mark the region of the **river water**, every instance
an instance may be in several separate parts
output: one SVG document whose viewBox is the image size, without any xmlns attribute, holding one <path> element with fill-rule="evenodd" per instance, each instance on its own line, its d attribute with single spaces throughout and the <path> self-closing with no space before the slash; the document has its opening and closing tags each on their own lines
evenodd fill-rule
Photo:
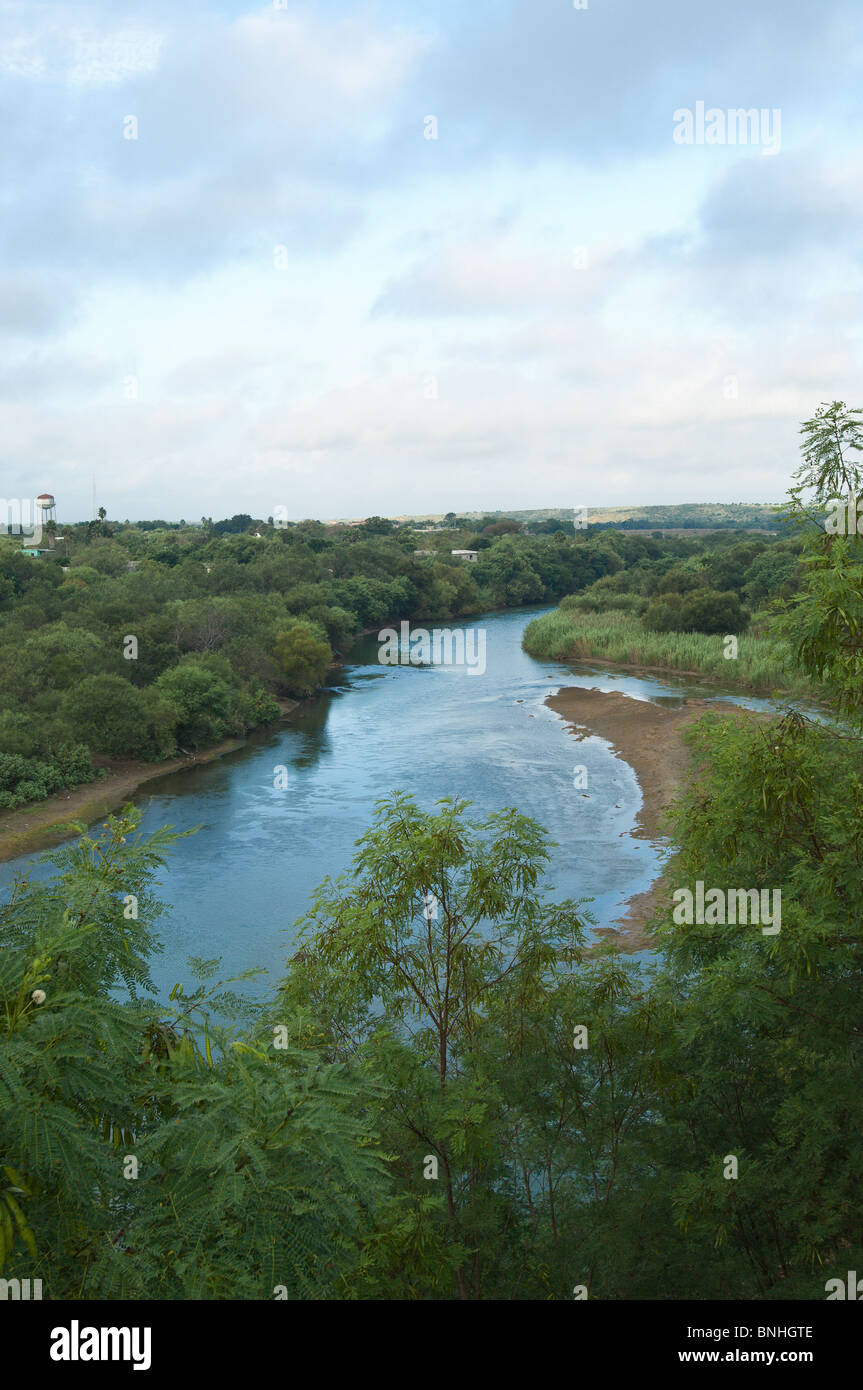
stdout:
<svg viewBox="0 0 863 1390">
<path fill-rule="evenodd" d="M 575 741 L 562 719 L 543 704 L 548 694 L 566 685 L 592 686 L 677 705 L 687 696 L 733 700 L 755 708 L 770 708 L 768 700 L 746 699 L 689 677 L 652 678 L 583 663 L 572 666 L 533 659 L 520 649 L 527 622 L 545 608 L 484 615 L 446 626 L 480 629 L 486 638 L 485 672 L 470 674 L 463 666 L 382 666 L 376 637 L 360 639 L 332 687 L 276 728 L 253 735 L 242 748 L 220 759 L 148 782 L 136 799 L 143 811 L 144 832 L 168 823 L 182 831 L 199 825 L 198 833 L 177 843 L 160 878 L 159 895 L 171 907 L 158 928 L 166 949 L 153 961 L 153 979 L 165 995 L 178 980 L 191 983 L 186 964 L 188 956 L 222 957 L 221 978 L 255 966 L 270 972 L 244 989 L 260 995 L 276 984 L 315 886 L 349 868 L 355 842 L 369 826 L 375 802 L 395 789 L 408 790 L 426 810 L 442 797 L 458 795 L 472 800 L 475 815 L 513 805 L 545 826 L 556 843 L 545 885 L 549 898 L 589 898 L 598 925 L 614 924 L 631 896 L 646 889 L 659 872 L 664 847 L 632 834 L 642 797 L 634 772 L 598 737 Z M 33 865 L 32 857 L 0 865 L 0 886 Z M 587 793 L 574 787 L 575 764 L 588 768 Z"/>
</svg>

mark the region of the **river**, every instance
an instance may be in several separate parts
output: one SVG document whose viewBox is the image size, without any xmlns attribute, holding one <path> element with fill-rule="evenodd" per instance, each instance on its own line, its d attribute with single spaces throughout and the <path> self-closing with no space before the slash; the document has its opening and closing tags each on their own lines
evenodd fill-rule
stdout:
<svg viewBox="0 0 863 1390">
<path fill-rule="evenodd" d="M 463 666 L 382 666 L 376 637 L 360 639 L 333 686 L 274 729 L 257 733 L 239 750 L 220 759 L 148 782 L 138 796 L 145 832 L 167 823 L 182 831 L 199 825 L 198 833 L 177 843 L 160 878 L 159 895 L 171 907 L 158 928 L 166 949 L 153 960 L 153 979 L 165 995 L 179 979 L 188 984 L 187 957 L 222 957 L 221 977 L 259 966 L 270 973 L 244 988 L 258 995 L 276 983 L 316 884 L 349 868 L 355 841 L 370 824 L 375 802 L 396 788 L 411 792 L 425 809 L 445 796 L 466 796 L 479 816 L 510 805 L 539 820 L 556 842 L 545 886 L 550 898 L 594 898 L 590 906 L 599 926 L 615 923 L 629 897 L 646 889 L 659 872 L 664 847 L 632 833 L 642 796 L 634 772 L 598 737 L 576 742 L 561 718 L 543 704 L 548 693 L 567 685 L 583 685 L 676 704 L 687 695 L 733 700 L 755 708 L 770 708 L 770 701 L 744 698 L 692 678 L 640 676 L 607 668 L 535 660 L 520 649 L 523 629 L 545 607 L 484 615 L 446 626 L 481 629 L 486 635 L 485 671 L 472 675 Z M 0 884 L 5 885 L 33 863 L 32 857 L 0 865 Z M 574 765 L 587 766 L 587 793 L 574 786 Z"/>
</svg>

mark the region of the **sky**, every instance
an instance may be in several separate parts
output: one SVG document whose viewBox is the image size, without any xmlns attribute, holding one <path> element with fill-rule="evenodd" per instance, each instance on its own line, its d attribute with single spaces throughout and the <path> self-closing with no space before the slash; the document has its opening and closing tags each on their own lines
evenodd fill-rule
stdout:
<svg viewBox="0 0 863 1390">
<path fill-rule="evenodd" d="M 7 499 L 54 492 L 60 522 L 91 516 L 93 493 L 112 519 L 288 515 L 289 519 L 684 502 L 780 500 L 799 461 L 799 426 L 824 400 L 863 405 L 863 140 L 863 6 L 852 0 L 455 0 L 244 4 L 240 0 L 0 1 L 0 490 Z"/>
</svg>

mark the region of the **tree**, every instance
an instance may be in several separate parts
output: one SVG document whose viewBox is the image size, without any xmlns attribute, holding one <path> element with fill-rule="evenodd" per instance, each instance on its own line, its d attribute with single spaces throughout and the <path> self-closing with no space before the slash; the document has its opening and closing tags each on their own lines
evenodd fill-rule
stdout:
<svg viewBox="0 0 863 1390">
<path fill-rule="evenodd" d="M 662 633 L 673 631 L 681 631 L 683 598 L 681 594 L 674 592 L 658 595 L 648 606 L 643 615 L 643 624 L 648 630 Z"/>
<path fill-rule="evenodd" d="M 298 621 L 289 629 L 279 634 L 275 643 L 274 652 L 285 688 L 292 694 L 309 695 L 323 684 L 327 670 L 332 660 L 332 652 L 329 644 L 317 635 L 317 630 L 307 623 Z"/>
<path fill-rule="evenodd" d="M 176 723 L 176 738 L 182 748 L 207 746 L 219 742 L 232 728 L 233 695 L 229 682 L 201 660 L 188 659 L 164 672 L 154 683 L 154 689 L 173 712 Z"/>
<path fill-rule="evenodd" d="M 525 604 L 538 601 L 543 596 L 543 583 L 533 564 L 530 556 L 523 551 L 513 536 L 506 536 L 481 554 L 476 566 L 480 584 L 488 586 L 496 604 L 503 606 Z"/>
<path fill-rule="evenodd" d="M 64 694 L 61 712 L 75 739 L 85 743 L 94 750 L 115 757 L 141 757 L 149 751 L 147 716 L 141 692 L 122 677 L 111 675 L 93 675 L 86 678 Z"/>
<path fill-rule="evenodd" d="M 127 569 L 129 556 L 127 551 L 113 540 L 106 539 L 101 535 L 95 538 L 92 543 L 72 556 L 70 563 L 73 572 L 79 566 L 90 567 L 105 575 L 116 576 L 123 573 Z"/>
<path fill-rule="evenodd" d="M 800 481 L 790 491 L 793 515 L 808 502 L 821 506 L 834 499 L 846 499 L 851 495 L 857 496 L 860 485 L 860 467 L 852 455 L 863 452 L 863 408 L 847 408 L 844 402 L 835 401 L 829 405 L 822 404 L 811 419 L 804 422 L 800 431 L 803 437 L 801 448 L 803 461 L 793 476 Z M 811 497 L 803 498 L 809 492 Z"/>
<path fill-rule="evenodd" d="M 214 523 L 210 522 L 207 528 L 220 536 L 232 534 L 241 534 L 247 531 L 253 525 L 253 518 L 248 514 L 236 514 L 229 519 L 224 519 Z"/>
<path fill-rule="evenodd" d="M 742 633 L 749 624 L 749 614 L 742 606 L 737 595 L 732 592 L 723 593 L 697 586 L 684 595 L 677 593 L 664 593 L 653 600 L 644 613 L 643 622 L 646 628 L 659 632 L 675 631 L 725 635 Z"/>
<path fill-rule="evenodd" d="M 149 957 L 160 946 L 153 930 L 162 908 L 151 892 L 153 879 L 175 837 L 163 831 L 145 838 L 137 834 L 141 813 L 128 807 L 97 836 L 86 836 L 54 856 L 54 873 L 46 880 L 21 882 L 0 909 L 0 1267 L 3 1278 L 42 1278 L 52 1299 L 333 1299 L 351 1287 L 387 1187 L 385 1166 L 368 1119 L 374 1083 L 293 1043 L 299 1026 L 283 1009 L 272 1015 L 231 992 L 238 981 L 214 982 L 215 962 L 198 962 L 189 990 L 179 981 L 165 1003 L 150 999 Z"/>
<path fill-rule="evenodd" d="M 494 1176 L 501 1170 L 488 1145 L 496 1127 L 493 1095 L 486 1093 L 471 1063 L 495 1000 L 507 993 L 514 1018 L 571 966 L 584 936 L 575 903 L 547 903 L 539 897 L 538 884 L 548 856 L 547 839 L 537 824 L 511 808 L 470 823 L 465 800 L 444 799 L 434 812 L 423 813 L 409 796 L 398 792 L 377 805 L 375 826 L 359 841 L 352 880 L 327 881 L 317 893 L 285 989 L 286 999 L 310 1009 L 325 1022 L 333 1057 L 364 1055 L 387 1089 L 388 1133 L 410 1162 L 414 1194 L 424 1153 L 440 1164 L 448 1240 L 435 1227 L 435 1207 L 423 1209 L 431 1225 L 427 1237 L 451 1252 L 438 1270 L 438 1278 L 453 1279 L 460 1298 L 480 1295 L 482 1258 L 474 1249 L 479 1232 L 500 1215 L 500 1198 L 494 1196 Z"/>
<path fill-rule="evenodd" d="M 785 605 L 775 629 L 786 638 L 804 672 L 823 684 L 826 695 L 838 713 L 863 727 L 863 538 L 857 526 L 857 502 L 861 489 L 861 469 L 855 456 L 863 452 L 863 409 L 848 409 L 842 401 L 823 406 L 801 427 L 803 462 L 795 475 L 798 484 L 790 489 L 787 516 L 802 545 L 802 562 L 807 570 L 800 594 Z M 836 502 L 845 514 L 845 526 L 838 533 L 825 530 L 821 511 Z"/>
<path fill-rule="evenodd" d="M 721 592 L 711 589 L 697 589 L 685 596 L 681 608 L 680 619 L 683 631 L 695 631 L 708 634 L 742 633 L 749 624 L 749 614 L 742 606 L 738 597 L 733 591 Z"/>
<path fill-rule="evenodd" d="M 673 594 L 683 595 L 705 585 L 705 578 L 702 572 L 691 565 L 681 564 L 675 564 L 663 574 L 656 585 L 656 595 Z"/>
<path fill-rule="evenodd" d="M 771 547 L 756 557 L 746 570 L 744 593 L 748 602 L 757 606 L 775 598 L 791 598 L 798 587 L 801 574 L 801 567 L 798 556 L 783 545 Z"/>
<path fill-rule="evenodd" d="M 823 1298 L 826 1276 L 860 1266 L 863 1251 L 858 1192 L 863 1153 L 863 1056 L 859 1020 L 863 954 L 863 842 L 855 829 L 863 822 L 859 747 L 832 729 L 791 713 L 767 723 L 712 716 L 701 721 L 692 735 L 697 771 L 673 815 L 677 846 L 674 884 L 704 882 L 725 891 L 744 883 L 756 891 L 781 892 L 781 929 L 769 937 L 751 925 L 670 925 L 667 910 L 657 939 L 664 962 L 656 987 L 672 1004 L 675 1022 L 660 1060 L 667 1078 L 661 1113 L 680 1135 L 677 1179 L 668 1174 L 682 1231 L 728 1253 L 737 1297 Z M 736 1181 L 726 1181 L 723 1162 L 729 1153 L 740 1163 Z"/>
</svg>

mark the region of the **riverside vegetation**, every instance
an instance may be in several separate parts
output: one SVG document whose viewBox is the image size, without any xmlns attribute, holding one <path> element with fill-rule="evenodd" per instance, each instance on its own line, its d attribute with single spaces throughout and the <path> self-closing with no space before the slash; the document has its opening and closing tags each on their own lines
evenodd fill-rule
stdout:
<svg viewBox="0 0 863 1390">
<path fill-rule="evenodd" d="M 0 916 L 0 1251 L 3 1277 L 42 1278 L 45 1298 L 314 1299 L 824 1298 L 828 1282 L 863 1264 L 859 1179 L 863 1157 L 863 960 L 863 538 L 827 536 L 812 515 L 858 477 L 852 454 L 863 447 L 860 413 L 834 405 L 804 427 L 804 464 L 790 504 L 801 571 L 776 633 L 843 723 L 821 726 L 789 712 L 767 722 L 708 716 L 693 733 L 698 773 L 672 812 L 681 876 L 722 887 L 782 888 L 782 931 L 772 938 L 742 927 L 670 926 L 670 910 L 657 913 L 657 963 L 647 967 L 604 946 L 585 955 L 586 907 L 544 897 L 545 831 L 512 808 L 476 823 L 458 799 L 425 810 L 397 791 L 378 806 L 349 875 L 320 886 L 280 989 L 264 1004 L 243 999 L 240 981 L 217 982 L 217 963 L 196 960 L 167 1003 L 154 1000 L 148 973 L 162 911 L 152 883 L 172 836 L 139 837 L 132 809 L 53 855 L 53 877 L 19 882 Z"/>
<path fill-rule="evenodd" d="M 21 553 L 20 540 L 0 538 L 0 808 L 13 808 L 97 776 L 96 764 L 120 758 L 156 761 L 211 746 L 280 717 L 279 697 L 305 697 L 323 685 L 333 664 L 357 634 L 407 620 L 443 621 L 493 609 L 554 600 L 617 568 L 633 539 L 601 532 L 576 546 L 572 522 L 559 524 L 553 534 L 527 535 L 517 522 L 492 520 L 477 533 L 464 529 L 436 532 L 432 538 L 376 517 L 354 528 L 307 522 L 281 527 L 240 515 L 221 522 L 118 524 L 103 520 L 69 529 L 68 560 L 61 540 L 53 557 L 37 560 Z M 480 559 L 471 565 L 450 555 L 451 549 L 476 548 Z"/>
<path fill-rule="evenodd" d="M 772 689 L 799 696 L 812 695 L 811 681 L 795 664 L 787 644 L 776 636 L 775 610 L 798 592 L 804 572 L 801 536 L 794 535 L 771 541 L 749 538 L 743 541 L 727 531 L 703 540 L 648 541 L 633 536 L 623 565 L 562 599 L 557 609 L 532 621 L 525 630 L 524 647 L 534 657 L 562 660 L 597 659 L 622 664 L 696 672 L 758 690 Z M 725 655 L 724 637 L 736 636 L 733 660 Z"/>
<path fill-rule="evenodd" d="M 794 592 L 800 571 L 798 540 L 739 539 L 739 532 L 718 532 L 702 538 L 646 537 L 597 527 L 581 533 L 569 522 L 534 523 L 534 535 L 512 520 L 491 520 L 476 533 L 462 528 L 426 535 L 377 517 L 351 528 L 304 522 L 283 528 L 242 515 L 216 523 L 205 518 L 199 526 L 98 521 L 70 529 L 68 562 L 61 542 L 51 560 L 26 557 L 11 538 L 0 538 L 0 809 L 17 807 L 98 776 L 108 759 L 161 760 L 214 745 L 280 717 L 279 697 L 306 697 L 324 684 L 335 661 L 358 633 L 406 620 L 445 621 L 484 611 L 562 599 L 561 608 L 528 626 L 526 648 L 537 656 L 589 656 L 729 674 L 718 643 L 704 633 L 742 633 L 750 622 L 748 608 Z M 756 619 L 753 635 L 743 637 L 734 676 L 744 683 L 790 687 L 799 679 Z M 468 565 L 449 551 L 476 548 L 479 560 Z"/>
</svg>

